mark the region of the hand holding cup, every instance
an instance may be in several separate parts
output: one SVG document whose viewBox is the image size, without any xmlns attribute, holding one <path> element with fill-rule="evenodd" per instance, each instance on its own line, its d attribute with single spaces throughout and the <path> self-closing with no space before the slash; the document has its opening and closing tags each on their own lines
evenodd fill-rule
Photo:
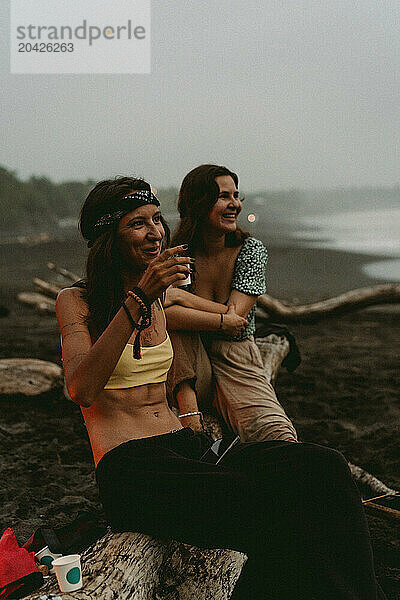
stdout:
<svg viewBox="0 0 400 600">
<path fill-rule="evenodd" d="M 150 300 L 152 302 L 162 295 L 170 285 L 175 285 L 186 280 L 190 272 L 190 264 L 194 262 L 193 258 L 186 256 L 179 256 L 188 249 L 187 244 L 167 249 L 163 252 L 149 264 L 146 270 L 140 280 L 138 285 Z"/>
</svg>

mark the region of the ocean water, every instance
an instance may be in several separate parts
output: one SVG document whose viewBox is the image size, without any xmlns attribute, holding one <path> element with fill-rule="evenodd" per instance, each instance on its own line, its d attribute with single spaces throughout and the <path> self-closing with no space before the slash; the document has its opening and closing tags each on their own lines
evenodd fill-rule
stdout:
<svg viewBox="0 0 400 600">
<path fill-rule="evenodd" d="M 343 251 L 382 257 L 370 263 L 367 258 L 363 268 L 366 274 L 372 277 L 384 279 L 388 281 L 400 281 L 400 208 L 375 209 L 344 212 L 328 215 L 320 215 L 308 216 L 300 219 L 298 230 L 293 233 L 294 237 L 300 239 L 314 247 L 343 250 Z"/>
</svg>

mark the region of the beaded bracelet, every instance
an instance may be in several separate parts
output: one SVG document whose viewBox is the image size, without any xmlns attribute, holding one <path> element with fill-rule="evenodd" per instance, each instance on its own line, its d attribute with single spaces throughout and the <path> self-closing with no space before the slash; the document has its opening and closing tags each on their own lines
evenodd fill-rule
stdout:
<svg viewBox="0 0 400 600">
<path fill-rule="evenodd" d="M 134 324 L 138 330 L 133 346 L 133 357 L 136 359 L 141 359 L 140 333 L 151 325 L 151 304 L 149 300 L 146 295 L 140 287 L 136 287 L 126 293 L 127 297 L 132 297 L 137 303 L 139 307 L 139 311 L 142 319 L 140 324 Z M 124 308 L 125 300 L 122 305 Z M 133 318 L 131 322 L 134 323 Z"/>
<path fill-rule="evenodd" d="M 131 297 L 136 301 L 139 306 L 140 312 L 142 314 L 146 314 L 148 311 L 148 307 L 143 301 L 134 291 L 130 290 L 126 293 L 127 297 Z"/>
<path fill-rule="evenodd" d="M 146 313 L 150 313 L 151 307 L 151 303 L 147 296 L 138 285 L 127 292 L 127 296 L 132 296 L 139 305 L 141 312 Z"/>
</svg>

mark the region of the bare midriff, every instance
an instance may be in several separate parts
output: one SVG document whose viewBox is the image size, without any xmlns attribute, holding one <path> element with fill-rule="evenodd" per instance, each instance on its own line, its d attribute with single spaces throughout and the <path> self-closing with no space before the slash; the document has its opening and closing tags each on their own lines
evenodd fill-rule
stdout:
<svg viewBox="0 0 400 600">
<path fill-rule="evenodd" d="M 165 434 L 183 428 L 177 416 L 169 408 L 166 398 L 165 383 L 155 383 L 123 389 L 104 390 L 90 407 L 86 408 L 81 407 L 93 453 L 96 466 L 104 454 L 119 445 L 130 440 Z"/>
</svg>

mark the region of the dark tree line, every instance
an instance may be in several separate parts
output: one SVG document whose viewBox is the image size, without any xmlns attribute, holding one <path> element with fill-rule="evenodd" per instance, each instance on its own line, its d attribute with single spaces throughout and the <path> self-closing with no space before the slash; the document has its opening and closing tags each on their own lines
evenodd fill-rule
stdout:
<svg viewBox="0 0 400 600">
<path fill-rule="evenodd" d="M 1 221 L 0 232 L 3 236 L 22 235 L 43 232 L 53 233 L 57 231 L 60 219 L 68 218 L 77 219 L 81 206 L 86 195 L 94 183 L 91 179 L 84 182 L 72 181 L 56 183 L 45 177 L 32 176 L 25 181 L 21 180 L 15 172 L 0 166 L 0 209 L 2 217 Z M 165 213 L 175 213 L 177 192 L 176 188 L 170 188 L 158 191 Z"/>
<path fill-rule="evenodd" d="M 24 182 L 12 171 L 0 166 L 0 208 L 2 216 L 1 230 L 3 234 L 9 233 L 22 234 L 45 231 L 52 231 L 57 228 L 59 219 L 77 215 L 82 201 L 93 182 L 69 182 L 55 183 L 44 177 L 33 176 Z"/>
</svg>

